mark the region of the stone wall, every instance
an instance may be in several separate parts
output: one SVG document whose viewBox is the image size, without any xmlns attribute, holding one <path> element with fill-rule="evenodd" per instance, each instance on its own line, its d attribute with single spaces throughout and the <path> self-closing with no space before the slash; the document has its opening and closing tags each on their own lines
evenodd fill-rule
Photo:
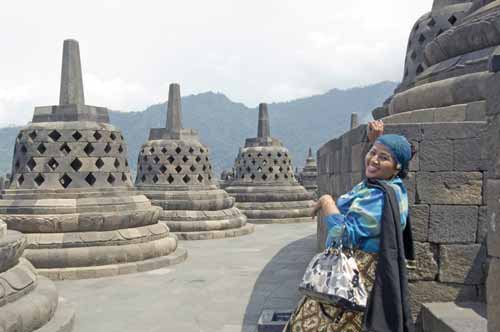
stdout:
<svg viewBox="0 0 500 332">
<path fill-rule="evenodd" d="M 410 272 L 410 284 L 414 313 L 418 312 L 420 303 L 439 301 L 480 301 L 484 299 L 486 249 L 482 243 L 487 234 L 485 185 L 486 172 L 490 163 L 484 134 L 486 122 L 463 122 L 461 123 L 437 123 L 387 124 L 384 132 L 403 134 L 415 145 L 418 151 L 411 163 L 408 178 L 404 180 L 408 190 L 417 259 L 417 269 Z M 364 157 L 370 146 L 366 137 L 366 126 L 362 125 L 327 143 L 319 149 L 317 154 L 318 162 L 318 182 L 320 194 L 331 193 L 335 198 L 344 193 L 361 180 L 364 173 Z M 318 236 L 320 244 L 324 243 L 325 233 L 319 222 Z"/>
</svg>

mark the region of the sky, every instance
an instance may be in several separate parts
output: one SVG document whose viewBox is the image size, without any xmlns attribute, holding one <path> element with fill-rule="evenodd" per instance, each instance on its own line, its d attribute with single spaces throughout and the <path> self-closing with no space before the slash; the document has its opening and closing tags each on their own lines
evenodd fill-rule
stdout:
<svg viewBox="0 0 500 332">
<path fill-rule="evenodd" d="M 341 89 L 372 84 L 386 80 L 400 81 L 402 77 L 406 45 L 410 30 L 416 20 L 431 9 L 432 0 L 309 0 L 212 0 L 153 1 L 91 0 L 25 0 L 3 2 L 0 7 L 0 126 L 23 124 L 31 120 L 34 106 L 58 104 L 63 39 L 78 39 L 80 46 L 86 104 L 122 111 L 142 111 L 150 105 L 165 101 L 168 96 L 168 85 L 173 82 L 180 83 L 182 96 L 210 91 L 223 93 L 230 99 L 254 108 L 259 102 L 279 102 L 324 93 L 333 88 Z"/>
</svg>

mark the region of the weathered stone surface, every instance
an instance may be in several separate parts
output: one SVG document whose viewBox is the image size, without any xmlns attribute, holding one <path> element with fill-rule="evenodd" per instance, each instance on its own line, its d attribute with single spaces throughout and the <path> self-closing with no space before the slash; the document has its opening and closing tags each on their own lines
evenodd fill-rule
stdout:
<svg viewBox="0 0 500 332">
<path fill-rule="evenodd" d="M 438 273 L 438 264 L 434 255 L 434 251 L 431 247 L 431 243 L 414 242 L 416 259 L 416 270 L 408 270 L 409 278 L 410 281 L 416 281 L 427 280 L 431 281 L 435 279 Z"/>
<path fill-rule="evenodd" d="M 488 209 L 488 215 L 487 220 L 488 228 L 487 243 L 488 255 L 499 258 L 500 256 L 500 200 L 497 198 L 500 197 L 500 180 L 492 179 L 488 179 L 487 184 L 488 199 L 487 203 Z"/>
<path fill-rule="evenodd" d="M 485 240 L 487 236 L 488 232 L 488 208 L 485 206 L 481 206 L 483 207 L 479 207 L 478 220 L 478 225 L 477 229 L 476 242 L 479 243 L 483 243 Z"/>
<path fill-rule="evenodd" d="M 476 238 L 478 214 L 478 208 L 475 206 L 464 206 L 442 205 L 432 205 L 430 211 L 429 234 L 429 241 L 436 243 L 458 243 L 475 242 Z"/>
<path fill-rule="evenodd" d="M 453 144 L 451 140 L 425 140 L 420 143 L 420 151 L 419 155 L 420 159 L 420 169 L 423 171 L 441 171 L 453 169 Z"/>
<path fill-rule="evenodd" d="M 439 280 L 443 282 L 466 284 L 482 284 L 485 280 L 486 258 L 486 248 L 478 244 L 471 244 L 467 245 L 441 245 L 439 250 L 440 254 Z"/>
<path fill-rule="evenodd" d="M 403 181 L 407 190 L 408 200 L 409 204 L 412 205 L 418 203 L 417 199 L 416 198 L 417 193 L 416 186 L 416 174 L 419 174 L 415 172 L 409 172 L 407 176 Z"/>
<path fill-rule="evenodd" d="M 483 138 L 471 138 L 469 139 L 453 140 L 453 159 L 454 169 L 458 171 L 478 171 L 487 170 L 491 162 L 491 157 L 488 152 L 485 144 Z"/>
<path fill-rule="evenodd" d="M 469 204 L 482 205 L 482 185 L 483 175 L 479 172 L 439 172 L 435 173 L 425 172 L 419 172 L 417 175 L 417 194 L 421 203 L 438 204 Z"/>
<path fill-rule="evenodd" d="M 409 212 L 411 220 L 412 226 L 413 236 L 415 241 L 427 242 L 429 237 L 428 232 L 429 234 L 429 210 L 430 210 L 428 205 L 411 205 L 409 208 Z"/>
<path fill-rule="evenodd" d="M 422 322 L 423 332 L 454 332 L 458 331 L 463 332 L 487 332 L 487 328 L 486 309 L 484 303 L 475 303 L 471 302 L 467 303 L 441 302 L 437 303 L 427 303 L 422 306 Z"/>
</svg>

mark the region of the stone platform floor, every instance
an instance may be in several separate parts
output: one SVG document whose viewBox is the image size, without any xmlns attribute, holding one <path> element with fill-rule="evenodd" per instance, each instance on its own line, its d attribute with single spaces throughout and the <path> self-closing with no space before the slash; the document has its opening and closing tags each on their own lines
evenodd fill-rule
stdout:
<svg viewBox="0 0 500 332">
<path fill-rule="evenodd" d="M 316 246 L 316 223 L 305 224 L 257 225 L 254 233 L 242 237 L 202 241 L 183 241 L 179 244 L 188 250 L 188 259 L 183 263 L 154 271 L 106 278 L 55 282 L 61 296 L 75 305 L 77 313 L 74 332 L 140 332 L 172 331 L 185 332 L 257 332 L 257 321 L 263 309 L 292 309 L 299 298 L 297 287 L 307 264 L 314 254 Z"/>
</svg>

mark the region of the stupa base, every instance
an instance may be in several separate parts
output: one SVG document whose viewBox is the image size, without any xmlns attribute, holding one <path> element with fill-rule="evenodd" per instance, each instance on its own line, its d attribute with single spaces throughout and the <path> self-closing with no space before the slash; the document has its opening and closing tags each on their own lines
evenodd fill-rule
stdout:
<svg viewBox="0 0 500 332">
<path fill-rule="evenodd" d="M 37 269 L 38 274 L 54 280 L 71 280 L 97 278 L 114 276 L 133 273 L 149 271 L 177 264 L 183 262 L 188 256 L 186 249 L 177 247 L 175 251 L 165 256 L 157 257 L 145 260 L 134 262 L 96 266 L 80 267 L 43 269 Z"/>
<path fill-rule="evenodd" d="M 254 232 L 256 226 L 248 223 L 243 226 L 239 228 L 232 229 L 216 230 L 206 231 L 184 232 L 171 232 L 178 237 L 179 240 L 202 240 L 219 239 L 235 237 L 246 235 Z"/>
</svg>

